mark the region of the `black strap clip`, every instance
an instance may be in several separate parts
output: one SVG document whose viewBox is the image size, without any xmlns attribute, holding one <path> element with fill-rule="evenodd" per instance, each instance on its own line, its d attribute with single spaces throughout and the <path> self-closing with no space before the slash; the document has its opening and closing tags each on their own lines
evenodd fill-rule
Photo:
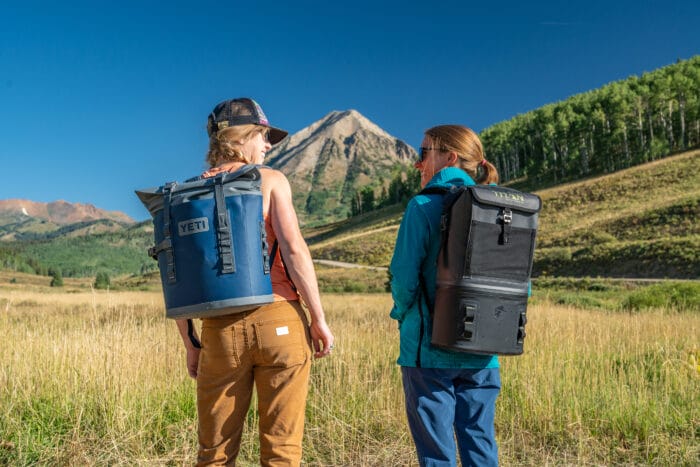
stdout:
<svg viewBox="0 0 700 467">
<path fill-rule="evenodd" d="M 163 203 L 163 231 L 164 239 L 157 245 L 153 247 L 153 253 L 157 256 L 160 251 L 164 251 L 166 255 L 166 274 L 169 284 L 177 283 L 174 253 L 172 242 L 170 208 L 172 192 L 177 183 L 171 182 L 165 185 L 163 189 L 164 198 Z M 149 254 L 152 252 L 149 249 Z"/>
<path fill-rule="evenodd" d="M 509 244 L 509 237 L 511 232 L 512 222 L 512 212 L 510 208 L 504 208 L 502 218 L 502 230 L 501 235 L 500 244 Z"/>
<path fill-rule="evenodd" d="M 156 261 L 160 252 L 168 250 L 172 250 L 172 242 L 170 238 L 166 238 L 160 242 L 156 245 L 148 249 L 148 255 Z"/>
<path fill-rule="evenodd" d="M 216 176 L 215 181 L 214 189 L 217 225 L 217 242 L 219 250 L 221 262 L 221 274 L 235 273 L 236 270 L 231 232 L 231 225 L 224 192 L 224 177 L 227 173 L 222 173 Z"/>
<path fill-rule="evenodd" d="M 200 349 L 201 349 L 201 342 L 195 337 L 194 332 L 194 328 L 193 324 L 192 319 L 188 319 L 187 322 L 187 334 L 190 341 L 195 348 Z"/>
</svg>

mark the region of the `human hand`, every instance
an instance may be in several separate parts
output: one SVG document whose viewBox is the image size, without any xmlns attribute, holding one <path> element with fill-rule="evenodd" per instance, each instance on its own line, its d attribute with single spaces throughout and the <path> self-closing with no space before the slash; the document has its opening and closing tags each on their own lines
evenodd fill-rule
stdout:
<svg viewBox="0 0 700 467">
<path fill-rule="evenodd" d="M 330 354 L 332 349 L 333 349 L 334 337 L 330 329 L 325 321 L 314 321 L 310 327 L 310 331 L 314 353 L 314 358 L 321 358 Z"/>
<path fill-rule="evenodd" d="M 195 379 L 197 378 L 199 357 L 201 349 L 189 346 L 187 348 L 187 357 L 186 359 L 189 376 Z"/>
</svg>

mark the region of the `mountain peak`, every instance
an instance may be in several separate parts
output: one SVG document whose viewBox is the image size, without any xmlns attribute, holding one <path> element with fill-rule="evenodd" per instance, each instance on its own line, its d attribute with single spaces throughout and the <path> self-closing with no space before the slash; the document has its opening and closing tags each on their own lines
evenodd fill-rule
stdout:
<svg viewBox="0 0 700 467">
<path fill-rule="evenodd" d="M 359 112 L 353 109 L 341 111 L 334 110 L 321 119 L 306 128 L 312 132 L 322 131 L 330 128 L 332 132 L 340 134 L 350 135 L 362 129 L 367 132 L 380 136 L 384 138 L 396 139 L 390 135 Z M 303 130 L 296 134 L 302 134 Z"/>
<path fill-rule="evenodd" d="M 324 220 L 337 220 L 346 217 L 353 196 L 363 187 L 370 186 L 377 190 L 385 189 L 396 166 L 408 167 L 416 155 L 414 150 L 405 143 L 392 136 L 354 109 L 340 111 L 334 110 L 310 125 L 285 139 L 267 154 L 267 164 L 283 172 L 289 179 L 293 189 L 296 209 L 302 219 L 312 219 L 321 215 Z"/>
</svg>

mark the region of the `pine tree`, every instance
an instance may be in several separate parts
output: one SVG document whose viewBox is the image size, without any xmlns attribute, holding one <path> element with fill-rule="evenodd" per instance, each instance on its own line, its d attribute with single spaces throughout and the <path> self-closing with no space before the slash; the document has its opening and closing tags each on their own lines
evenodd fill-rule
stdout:
<svg viewBox="0 0 700 467">
<path fill-rule="evenodd" d="M 95 289 L 108 289 L 110 285 L 110 280 L 109 275 L 105 272 L 98 272 L 95 279 L 94 286 Z"/>
<path fill-rule="evenodd" d="M 51 287 L 61 287 L 64 285 L 61 271 L 60 269 L 56 269 L 50 268 L 49 270 L 49 274 L 52 278 L 50 284 Z"/>
</svg>

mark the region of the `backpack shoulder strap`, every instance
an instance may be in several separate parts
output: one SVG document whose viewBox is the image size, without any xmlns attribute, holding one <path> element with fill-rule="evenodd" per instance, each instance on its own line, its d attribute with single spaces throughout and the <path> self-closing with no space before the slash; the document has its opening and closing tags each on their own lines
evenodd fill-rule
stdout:
<svg viewBox="0 0 700 467">
<path fill-rule="evenodd" d="M 431 194 L 438 194 L 443 195 L 443 215 L 447 214 L 454 201 L 459 197 L 461 193 L 470 188 L 467 186 L 454 186 L 454 185 L 448 188 L 446 187 L 438 187 L 436 186 L 423 189 L 418 194 L 430 195 Z"/>
<path fill-rule="evenodd" d="M 272 249 L 270 253 L 269 264 L 269 269 L 271 270 L 276 259 L 278 251 L 279 249 L 279 254 L 281 262 L 284 268 L 286 276 L 293 290 L 297 291 L 296 285 L 294 283 L 289 272 L 289 270 L 284 260 L 280 249 L 278 243 L 277 238 L 273 244 Z"/>
<path fill-rule="evenodd" d="M 425 188 L 418 193 L 419 194 L 427 195 L 432 194 L 438 194 L 443 195 L 448 193 L 452 190 L 450 188 L 433 186 L 434 187 L 431 187 Z"/>
<path fill-rule="evenodd" d="M 419 273 L 420 294 L 421 294 L 429 313 L 429 316 L 433 317 L 433 307 L 428 298 L 427 284 L 421 269 Z M 451 193 L 453 188 L 433 186 L 433 187 L 424 188 L 417 194 L 424 195 L 429 195 L 436 194 L 445 196 Z M 419 311 L 421 315 L 421 338 L 423 331 L 423 315 L 422 304 L 419 296 Z M 445 220 L 444 197 L 443 199 L 443 206 L 441 218 L 441 230 Z M 420 362 L 420 353 L 417 360 Z M 444 233 L 440 234 L 444 236 Z"/>
<path fill-rule="evenodd" d="M 450 221 L 450 217 L 452 207 L 456 200 L 461 196 L 463 192 L 469 189 L 469 186 L 463 185 L 457 186 L 453 185 L 448 188 L 446 187 L 436 187 L 436 186 L 423 189 L 419 194 L 438 194 L 443 195 L 442 204 L 442 209 L 440 221 L 441 241 L 441 248 L 444 255 L 447 255 L 447 250 L 446 246 Z"/>
</svg>

